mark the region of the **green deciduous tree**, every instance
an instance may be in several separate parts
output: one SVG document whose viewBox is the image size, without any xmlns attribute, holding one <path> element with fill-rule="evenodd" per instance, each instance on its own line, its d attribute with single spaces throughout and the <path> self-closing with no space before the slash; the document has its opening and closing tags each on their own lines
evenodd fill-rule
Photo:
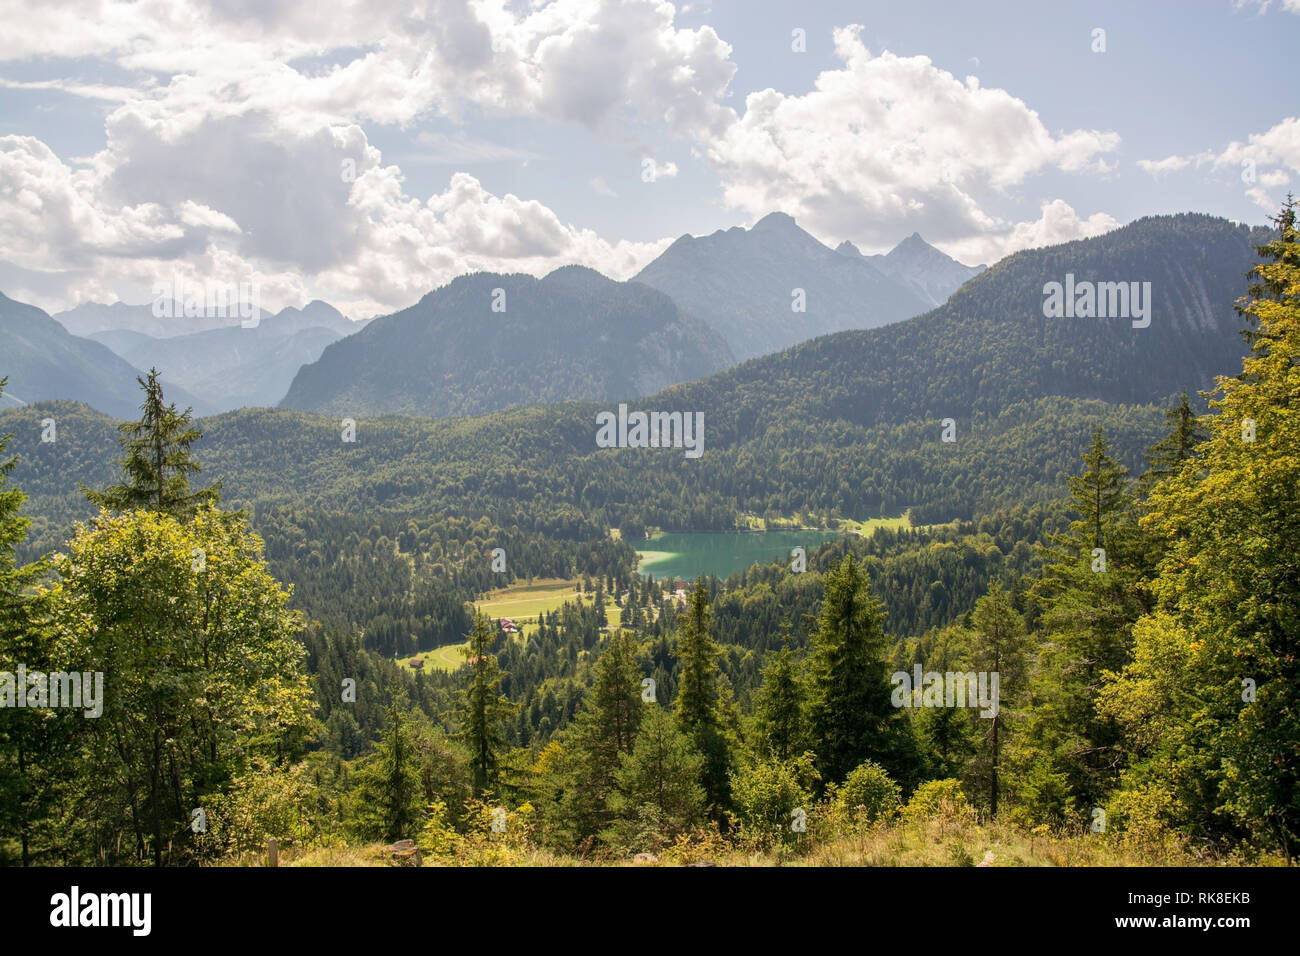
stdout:
<svg viewBox="0 0 1300 956">
<path fill-rule="evenodd" d="M 6 707 L 0 710 L 0 831 L 16 840 L 18 860 L 24 867 L 33 861 L 33 853 L 49 847 L 51 816 L 66 766 L 69 714 L 46 710 Z M 34 584 L 45 568 L 44 563 L 18 564 L 15 548 L 24 541 L 31 520 L 19 513 L 25 499 L 23 492 L 8 481 L 18 458 L 4 456 L 11 434 L 0 437 L 0 671 L 17 675 L 20 665 L 28 672 L 42 673 L 57 668 L 55 648 L 44 622 L 44 609 L 32 593 Z M 15 687 L 16 694 L 27 694 L 28 686 Z M 0 841 L 0 860 L 8 849 Z M 0 378 L 0 395 L 8 380 Z"/>
<path fill-rule="evenodd" d="M 103 861 L 151 860 L 158 865 L 183 852 L 191 840 L 193 812 L 259 755 L 276 764 L 296 758 L 313 728 L 311 696 L 301 666 L 304 649 L 294 637 L 301 628 L 301 615 L 288 609 L 289 596 L 266 571 L 260 539 L 239 518 L 204 505 L 185 525 L 170 514 L 136 511 L 112 517 L 102 512 L 91 527 L 79 526 L 66 554 L 55 557 L 58 579 L 46 592 L 62 657 L 83 672 L 103 674 L 102 716 L 80 720 L 77 744 L 81 763 L 75 819 L 69 826 L 70 844 L 89 848 Z"/>
</svg>

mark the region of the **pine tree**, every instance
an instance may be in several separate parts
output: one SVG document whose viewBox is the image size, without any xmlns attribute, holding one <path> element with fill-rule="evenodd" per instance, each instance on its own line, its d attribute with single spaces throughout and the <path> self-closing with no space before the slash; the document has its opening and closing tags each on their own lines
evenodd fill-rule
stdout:
<svg viewBox="0 0 1300 956">
<path fill-rule="evenodd" d="M 709 801 L 715 812 L 728 807 L 730 799 L 731 754 L 722 723 L 719 702 L 718 660 L 722 653 L 711 633 L 710 596 L 704 577 L 699 576 L 685 612 L 678 619 L 677 655 L 680 663 L 675 709 L 677 725 L 692 741 L 704 758 L 703 785 Z"/>
<path fill-rule="evenodd" d="M 974 776 L 987 786 L 991 814 L 996 815 L 999 808 L 1001 759 L 1008 725 L 1023 692 L 1030 649 L 1029 637 L 1022 618 L 997 580 L 991 582 L 988 593 L 977 601 L 972 617 L 972 661 L 976 670 L 990 674 L 997 673 L 999 682 L 996 712 L 990 718 L 977 714 L 973 719 L 986 728 L 981 749 L 975 760 Z"/>
<path fill-rule="evenodd" d="M 1034 761 L 1044 764 L 1033 772 L 1040 781 L 1065 778 L 1074 805 L 1083 812 L 1098 804 L 1117 780 L 1124 760 L 1117 723 L 1097 711 L 1097 699 L 1108 673 L 1120 669 L 1130 657 L 1132 624 L 1152 605 L 1151 595 L 1142 585 L 1144 544 L 1137 526 L 1137 514 L 1128 489 L 1127 470 L 1111 456 L 1103 431 L 1099 426 L 1083 458 L 1084 472 L 1069 478 L 1070 506 L 1076 517 L 1066 532 L 1054 535 L 1042 550 L 1044 565 L 1041 577 L 1030 590 L 1044 608 L 1040 621 L 1046 635 L 1029 695 L 1029 717 L 1024 735 L 1025 747 L 1013 756 L 1017 779 L 1027 780 Z M 1028 804 L 1023 812 L 1031 819 L 1035 809 Z"/>
<path fill-rule="evenodd" d="M 597 833 L 611 822 L 612 813 L 608 805 L 623 755 L 629 753 L 634 745 L 643 707 L 636 643 L 631 635 L 622 631 L 614 631 L 595 665 L 593 683 L 565 741 L 565 762 L 569 768 L 569 780 L 565 802 L 566 821 L 578 838 Z"/>
<path fill-rule="evenodd" d="M 500 759 L 506 744 L 504 733 L 505 722 L 513 715 L 514 705 L 500 693 L 501 677 L 497 658 L 490 652 L 495 639 L 488 617 L 481 613 L 475 615 L 474 628 L 468 639 L 469 651 L 467 684 L 463 690 L 459 714 L 461 728 L 459 738 L 469 749 L 471 774 L 476 797 L 495 792 L 500 783 Z"/>
<path fill-rule="evenodd" d="M 365 836 L 393 841 L 413 837 L 420 831 L 424 801 L 419 756 L 411 717 L 406 713 L 407 705 L 405 694 L 399 691 L 393 695 L 388 708 L 388 725 L 382 738 L 376 743 L 374 753 L 358 770 L 356 816 L 358 827 Z"/>
<path fill-rule="evenodd" d="M 870 594 L 867 578 L 850 554 L 824 577 L 825 594 L 818 620 L 810 663 L 810 684 L 808 725 L 813 747 L 818 756 L 818 770 L 823 783 L 840 782 L 853 769 L 868 758 L 884 765 L 896 779 L 911 771 L 902 764 L 907 760 L 910 729 L 901 713 L 892 707 L 885 660 L 888 643 L 883 629 L 883 612 L 878 601 Z"/>
<path fill-rule="evenodd" d="M 120 441 L 126 456 L 119 460 L 125 480 L 100 492 L 82 487 L 88 499 L 94 504 L 111 511 L 147 510 L 167 513 L 184 520 L 191 518 L 199 507 L 205 504 L 216 504 L 219 499 L 219 485 L 191 492 L 189 478 L 200 471 L 200 466 L 191 458 L 190 447 L 202 436 L 202 432 L 191 424 L 191 409 L 179 414 L 174 404 L 166 405 L 156 369 L 151 369 L 146 379 L 137 379 L 145 394 L 141 419 L 119 425 Z"/>
<path fill-rule="evenodd" d="M 781 650 L 773 654 L 763 671 L 761 684 L 754 701 L 755 723 L 763 751 L 781 763 L 803 752 L 805 737 L 803 725 L 804 696 L 799 674 L 790 645 L 790 633 L 787 625 L 783 630 Z"/>
</svg>

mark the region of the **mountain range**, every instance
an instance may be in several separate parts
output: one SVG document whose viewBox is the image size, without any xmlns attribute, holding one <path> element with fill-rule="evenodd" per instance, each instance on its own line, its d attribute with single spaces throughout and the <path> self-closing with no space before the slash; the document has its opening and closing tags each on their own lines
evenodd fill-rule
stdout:
<svg viewBox="0 0 1300 956">
<path fill-rule="evenodd" d="M 106 345 L 139 369 L 157 368 L 164 386 L 177 386 L 198 397 L 193 409 L 202 416 L 247 406 L 273 406 L 283 399 L 300 367 L 316 360 L 328 345 L 365 327 L 365 322 L 350 321 L 331 305 L 316 299 L 301 310 L 292 306 L 263 319 L 250 329 L 235 325 L 158 338 L 129 328 L 93 332 L 88 337 Z"/>
<path fill-rule="evenodd" d="M 1132 468 L 1142 468 L 1141 452 L 1164 431 L 1163 410 L 1179 392 L 1210 389 L 1216 375 L 1236 375 L 1247 350 L 1233 303 L 1248 290 L 1247 275 L 1268 232 L 1201 215 L 1148 217 L 1096 238 L 1015 253 L 968 282 L 940 308 L 888 327 L 831 334 L 647 397 L 632 407 L 705 413 L 704 455 L 692 461 L 675 449 L 597 448 L 595 415 L 611 405 L 587 402 L 524 406 L 459 420 L 384 417 L 358 420 L 358 443 L 341 446 L 336 408 L 320 416 L 286 409 L 249 409 L 207 419 L 200 455 L 207 474 L 224 479 L 228 497 L 245 503 L 295 504 L 309 488 L 311 506 L 356 514 L 489 516 L 497 522 L 564 536 L 575 522 L 698 530 L 731 528 L 742 514 L 837 513 L 860 518 L 912 509 L 914 521 L 929 523 L 988 513 L 995 508 L 1057 499 L 1096 425 L 1104 424 L 1118 456 Z M 102 484 L 112 476 L 113 423 L 83 406 L 56 405 L 0 412 L 0 433 L 15 431 L 13 450 L 23 457 L 13 475 L 42 513 L 69 519 L 81 512 L 75 481 Z M 1150 282 L 1150 325 L 1138 328 L 1129 316 L 1049 318 L 1043 288 L 1070 275 L 1084 282 Z M 468 323 L 505 320 L 488 306 L 496 276 L 476 276 L 453 282 Z M 325 351 L 325 370 L 371 336 L 417 342 L 395 323 L 380 321 Z M 506 292 L 550 295 L 556 283 L 623 286 L 579 272 L 538 281 L 514 276 Z M 54 409 L 72 442 L 39 443 L 39 418 Z M 441 318 L 432 300 L 405 318 L 431 338 Z M 630 283 L 607 294 L 636 291 L 669 309 L 646 288 Z M 947 417 L 955 423 L 955 442 L 940 440 Z M 637 391 L 629 381 L 618 397 L 632 400 Z"/>
<path fill-rule="evenodd" d="M 53 313 L 52 317 L 74 335 L 88 337 L 96 333 L 121 330 L 129 331 L 156 338 L 166 338 L 240 325 L 241 319 L 236 315 L 207 315 L 185 316 L 183 304 L 177 309 L 174 303 L 170 315 L 156 316 L 152 304 L 142 304 L 85 302 L 65 311 Z"/>
<path fill-rule="evenodd" d="M 941 306 L 957 288 L 986 269 L 985 265 L 967 266 L 951 258 L 924 241 L 918 233 L 913 233 L 887 254 L 864 256 L 853 243 L 846 240 L 836 247 L 836 252 L 851 258 L 860 257 L 886 275 L 907 286 L 920 298 L 931 306 Z"/>
<path fill-rule="evenodd" d="M 681 311 L 667 296 L 639 283 L 616 282 L 584 267 L 568 266 L 541 278 L 483 273 L 459 277 L 407 309 L 375 319 L 364 331 L 326 348 L 318 360 L 300 369 L 281 405 L 286 408 L 353 416 L 391 413 L 434 416 L 471 415 L 519 404 L 648 394 L 675 383 L 701 378 L 732 364 L 733 356 L 720 336 L 704 322 Z"/>
<path fill-rule="evenodd" d="M 799 227 L 791 216 L 773 212 L 748 229 L 735 227 L 702 237 L 682 236 L 633 278 L 670 296 L 684 310 L 703 319 L 719 331 L 739 361 L 777 351 L 801 341 L 832 332 L 881 326 L 928 311 L 978 271 L 951 260 L 915 235 L 885 256 L 863 257 L 850 243 L 833 250 Z"/>
<path fill-rule="evenodd" d="M 73 399 L 84 402 L 109 415 L 124 418 L 137 418 L 141 398 L 136 379 L 142 372 L 102 343 L 74 335 L 40 308 L 13 300 L 0 293 L 0 378 L 8 376 L 8 383 L 0 402 L 3 406 L 57 399 Z M 202 402 L 181 386 L 169 390 L 169 399 L 181 406 L 201 407 Z"/>
</svg>

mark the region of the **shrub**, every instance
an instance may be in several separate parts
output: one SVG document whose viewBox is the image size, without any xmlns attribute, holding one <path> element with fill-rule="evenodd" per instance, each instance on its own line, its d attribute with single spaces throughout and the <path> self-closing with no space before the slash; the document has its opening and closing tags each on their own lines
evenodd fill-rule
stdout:
<svg viewBox="0 0 1300 956">
<path fill-rule="evenodd" d="M 871 761 L 866 761 L 851 771 L 836 792 L 835 801 L 847 817 L 857 822 L 874 822 L 878 820 L 889 820 L 898 814 L 901 800 L 901 790 L 882 767 Z"/>
<path fill-rule="evenodd" d="M 742 836 L 760 846 L 794 842 L 801 834 L 792 830 L 793 814 L 797 808 L 803 808 L 806 814 L 811 813 L 813 798 L 809 788 L 817 778 L 810 753 L 789 761 L 759 761 L 749 768 L 731 777 L 732 793 L 741 822 Z"/>
<path fill-rule="evenodd" d="M 961 789 L 960 782 L 955 779 L 927 781 L 918 788 L 902 811 L 904 819 L 909 822 L 935 817 L 970 820 L 974 819 L 974 811 Z"/>
</svg>

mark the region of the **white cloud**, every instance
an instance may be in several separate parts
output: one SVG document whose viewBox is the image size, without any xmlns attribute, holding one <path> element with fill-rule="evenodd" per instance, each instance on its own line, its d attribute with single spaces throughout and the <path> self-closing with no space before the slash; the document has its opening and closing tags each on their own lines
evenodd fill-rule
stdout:
<svg viewBox="0 0 1300 956">
<path fill-rule="evenodd" d="M 1246 195 L 1257 205 L 1271 212 L 1280 206 L 1281 195 L 1271 189 L 1291 184 L 1291 173 L 1300 173 L 1300 118 L 1288 117 L 1262 133 L 1251 134 L 1246 142 L 1234 141 L 1219 151 L 1209 150 L 1189 156 L 1171 156 L 1157 162 L 1139 161 L 1138 166 L 1155 175 L 1170 170 L 1182 170 L 1194 164 L 1197 168 L 1208 167 L 1216 171 L 1232 171 L 1242 182 Z"/>
<path fill-rule="evenodd" d="M 1119 146 L 1119 136 L 1111 131 L 1079 130 L 1051 134 L 1033 109 L 1004 90 L 982 88 L 975 77 L 959 80 L 923 56 L 873 55 L 860 41 L 860 27 L 854 26 L 834 31 L 835 51 L 845 66 L 819 74 L 813 91 L 796 97 L 770 89 L 749 94 L 744 115 L 705 150 L 723 178 L 725 201 L 754 217 L 783 208 L 816 234 L 834 240 L 850 238 L 869 248 L 893 244 L 901 234 L 917 230 L 935 242 L 949 242 L 1003 234 L 1010 227 L 985 210 L 978 196 L 1002 193 L 1044 170 L 1107 173 L 1104 155 Z"/>
<path fill-rule="evenodd" d="M 641 161 L 641 180 L 650 182 L 663 179 L 676 177 L 679 171 L 678 166 L 673 162 L 669 161 L 661 163 L 651 157 L 643 157 Z"/>
<path fill-rule="evenodd" d="M 1273 0 L 1234 0 L 1233 4 L 1234 8 L 1240 9 L 1244 7 L 1257 7 L 1260 15 L 1265 14 L 1273 4 Z M 1282 0 L 1279 4 L 1280 9 L 1295 14 L 1300 14 L 1300 0 Z"/>
<path fill-rule="evenodd" d="M 612 198 L 617 197 L 617 192 L 612 189 L 606 182 L 603 177 L 598 176 L 591 179 L 589 183 L 593 191 L 602 196 Z"/>
<path fill-rule="evenodd" d="M 542 273 L 571 261 L 589 265 L 617 278 L 631 274 L 669 243 L 611 241 L 562 221 L 549 207 L 513 195 L 493 196 L 472 175 L 450 174 L 446 189 L 422 202 L 406 192 L 401 171 L 372 147 L 362 127 L 373 123 L 407 127 L 437 113 L 455 120 L 474 112 L 576 123 L 638 151 L 626 119 L 688 137 L 711 136 L 736 117 L 719 103 L 735 70 L 728 47 L 710 27 L 679 29 L 672 5 L 658 0 L 557 0 L 517 13 L 503 0 L 358 0 L 331 6 L 328 14 L 297 3 L 72 0 L 56 5 L 0 1 L 0 17 L 8 24 L 0 61 L 97 57 L 138 80 L 135 88 L 59 79 L 9 83 L 24 88 L 58 90 L 115 104 L 105 120 L 105 148 L 72 166 L 32 136 L 0 138 L 0 258 L 33 274 L 68 276 L 64 306 L 85 297 L 142 299 L 157 276 L 262 282 L 264 302 L 294 304 L 317 295 L 359 315 L 399 307 L 461 272 L 480 269 Z M 536 154 L 517 146 L 493 143 L 455 129 L 415 136 L 419 149 L 399 157 L 402 162 L 470 163 L 531 160 Z M 657 176 L 676 175 L 675 163 L 656 166 Z"/>
<path fill-rule="evenodd" d="M 1137 160 L 1138 167 L 1157 179 L 1166 174 L 1181 171 L 1187 168 L 1192 163 L 1188 158 L 1172 155 L 1160 160 Z"/>
<path fill-rule="evenodd" d="M 141 0 L 135 3 L 86 1 L 32 5 L 16 0 L 0 0 L 0 18 L 7 26 L 0 61 L 66 57 L 101 57 L 129 71 L 189 78 L 187 92 L 204 101 L 215 95 L 266 109 L 313 116 L 315 124 L 373 121 L 404 125 L 431 111 L 458 119 L 469 106 L 500 115 L 538 116 L 606 129 L 627 109 L 643 122 L 663 125 L 678 135 L 707 136 L 722 130 L 735 114 L 719 104 L 735 72 L 730 49 L 711 27 L 677 28 L 672 4 L 658 0 L 552 0 L 518 17 L 503 0 L 354 0 L 331 5 L 328 14 L 304 4 Z M 287 64 L 303 57 L 340 57 L 330 68 L 298 71 Z M 83 95 L 108 96 L 104 88 L 84 86 Z"/>
<path fill-rule="evenodd" d="M 398 163 L 527 162 L 536 155 L 516 145 L 487 142 L 461 127 L 417 134 L 415 150 L 384 157 L 365 134 L 371 123 L 410 129 L 435 114 L 455 122 L 489 114 L 577 124 L 646 156 L 639 130 L 650 128 L 684 139 L 720 174 L 726 202 L 753 218 L 784 208 L 822 238 L 879 248 L 914 230 L 967 261 L 991 261 L 1016 248 L 1094 234 L 1115 224 L 1104 212 L 1082 217 L 1061 199 L 1045 203 L 1037 221 L 1008 223 L 985 206 L 1044 170 L 1104 174 L 1119 135 L 1095 130 L 1051 131 L 1022 99 L 939 70 L 928 58 L 869 53 L 854 26 L 833 34 L 842 68 L 824 71 L 809 94 L 750 93 L 743 118 L 723 104 L 736 69 L 729 47 L 711 27 L 679 28 L 672 4 L 658 0 L 556 0 L 527 6 L 496 0 L 350 0 L 321 11 L 298 3 L 73 0 L 33 6 L 0 0 L 7 31 L 0 61 L 98 57 L 139 80 L 136 88 L 57 80 L 27 82 L 109 102 L 105 147 L 83 163 L 69 165 L 31 136 L 0 138 L 0 257 L 24 269 L 67 272 L 70 297 L 116 298 L 177 268 L 188 278 L 262 282 L 264 303 L 296 304 L 320 296 L 357 315 L 398 308 L 463 271 L 482 269 L 539 273 L 576 261 L 621 279 L 633 273 L 669 242 L 614 242 L 574 226 L 537 201 L 487 192 L 476 177 L 457 171 L 426 201 L 409 194 Z M 655 179 L 677 176 L 678 165 L 649 159 Z M 588 182 L 599 195 L 614 194 L 603 177 Z"/>
<path fill-rule="evenodd" d="M 178 217 L 183 224 L 194 227 L 208 229 L 219 232 L 242 233 L 241 229 L 233 219 L 209 207 L 185 199 L 180 205 L 178 211 Z"/>
<path fill-rule="evenodd" d="M 402 307 L 459 274 L 474 271 L 524 272 L 541 275 L 569 262 L 587 265 L 615 278 L 628 278 L 665 248 L 671 239 L 649 242 L 607 241 L 589 230 L 566 224 L 546 205 L 509 194 L 495 196 L 467 173 L 453 173 L 445 190 L 423 202 L 405 193 L 399 168 L 386 164 L 358 127 L 332 128 L 294 141 L 271 123 L 238 127 L 260 133 L 236 149 L 236 130 L 223 118 L 171 143 L 149 138 L 142 159 L 116 153 L 119 143 L 95 157 L 91 169 L 73 171 L 38 139 L 11 136 L 0 138 L 0 258 L 22 269 L 67 273 L 62 294 L 37 300 L 46 309 L 63 308 L 88 299 L 143 301 L 155 281 L 258 282 L 263 304 L 272 309 L 323 297 L 351 315 L 369 315 Z M 158 188 L 154 194 L 212 194 L 212 202 L 170 198 L 165 202 L 124 204 L 120 201 L 188 151 L 195 179 Z M 357 160 L 356 181 L 347 184 L 339 174 L 343 157 Z M 271 243 L 264 238 L 278 228 L 285 230 Z M 239 208 L 238 217 L 219 211 Z"/>
<path fill-rule="evenodd" d="M 1121 226 L 1120 222 L 1106 213 L 1096 213 L 1083 218 L 1067 203 L 1059 198 L 1042 203 L 1039 219 L 1014 224 L 986 234 L 944 244 L 943 251 L 964 263 L 992 263 L 1016 251 L 1052 245 L 1103 234 Z"/>
</svg>

